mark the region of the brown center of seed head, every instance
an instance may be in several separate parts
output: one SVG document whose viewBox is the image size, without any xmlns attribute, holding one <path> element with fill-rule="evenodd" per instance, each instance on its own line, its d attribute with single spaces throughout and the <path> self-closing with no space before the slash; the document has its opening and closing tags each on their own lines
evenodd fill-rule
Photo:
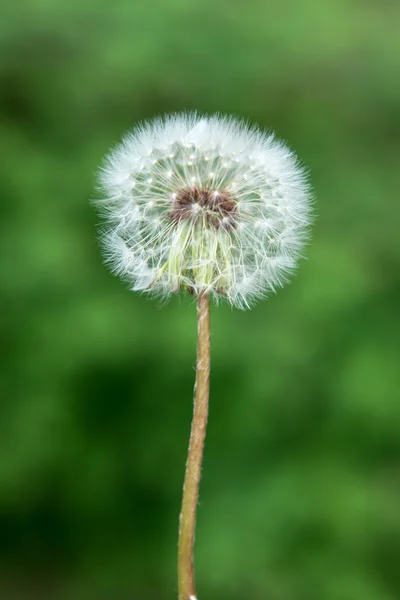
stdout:
<svg viewBox="0 0 400 600">
<path fill-rule="evenodd" d="M 182 220 L 186 220 L 191 218 L 195 221 L 201 217 L 210 225 L 217 229 L 222 228 L 228 230 L 235 227 L 238 213 L 237 202 L 225 191 L 212 191 L 199 189 L 195 187 L 180 190 L 176 193 L 172 204 L 172 208 L 168 214 L 171 220 L 177 223 Z"/>
</svg>

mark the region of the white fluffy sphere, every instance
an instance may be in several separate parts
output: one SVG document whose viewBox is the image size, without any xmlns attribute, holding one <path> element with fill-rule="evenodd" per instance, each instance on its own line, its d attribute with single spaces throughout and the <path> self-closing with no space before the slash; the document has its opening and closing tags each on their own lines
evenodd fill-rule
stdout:
<svg viewBox="0 0 400 600">
<path fill-rule="evenodd" d="M 282 284 L 295 266 L 305 241 L 310 217 L 310 191 L 303 169 L 290 149 L 273 135 L 232 117 L 199 115 L 195 113 L 171 114 L 137 126 L 107 157 L 101 172 L 101 184 L 106 196 L 97 202 L 106 219 L 106 230 L 102 239 L 106 259 L 116 272 L 129 282 L 131 289 L 166 296 L 183 288 L 194 294 L 206 293 L 218 298 L 224 297 L 233 305 L 244 308 Z"/>
</svg>

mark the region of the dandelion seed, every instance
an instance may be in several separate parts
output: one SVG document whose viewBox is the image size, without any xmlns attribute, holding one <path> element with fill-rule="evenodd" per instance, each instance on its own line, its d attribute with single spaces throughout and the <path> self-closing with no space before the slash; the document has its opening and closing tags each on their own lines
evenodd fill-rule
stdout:
<svg viewBox="0 0 400 600">
<path fill-rule="evenodd" d="M 135 290 L 166 296 L 181 288 L 191 289 L 194 294 L 205 292 L 216 299 L 223 298 L 233 305 L 244 308 L 282 284 L 295 266 L 307 236 L 310 211 L 310 194 L 304 171 L 288 148 L 273 136 L 234 118 L 217 116 L 200 116 L 191 113 L 172 115 L 147 123 L 126 136 L 121 145 L 110 153 L 101 172 L 101 181 L 106 197 L 98 203 L 109 221 L 109 232 L 104 239 L 105 254 L 113 269 L 127 279 Z M 284 250 L 271 246 L 264 233 L 270 228 L 286 239 Z M 135 219 L 122 220 L 134 200 L 140 212 Z M 146 210 L 149 206 L 158 212 L 159 222 L 148 216 Z M 152 248 L 152 260 L 149 265 L 142 260 Z M 157 155 L 157 160 L 145 162 L 145 156 Z M 227 165 L 225 155 L 232 156 L 233 165 Z M 208 171 L 205 166 L 211 160 L 215 170 Z M 137 184 L 142 181 L 148 183 L 149 189 Z M 141 273 L 145 263 L 146 278 Z M 290 268 L 284 260 L 290 257 Z M 120 242 L 115 244 L 115 234 Z M 219 197 L 213 194 L 219 189 Z"/>
</svg>

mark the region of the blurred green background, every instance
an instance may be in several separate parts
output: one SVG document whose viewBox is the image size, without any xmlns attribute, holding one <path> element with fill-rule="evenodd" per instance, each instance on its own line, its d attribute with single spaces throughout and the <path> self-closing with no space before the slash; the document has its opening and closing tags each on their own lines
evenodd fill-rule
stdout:
<svg viewBox="0 0 400 600">
<path fill-rule="evenodd" d="M 96 239 L 98 218 L 88 201 L 95 189 L 94 174 L 104 154 L 134 123 L 159 113 L 187 109 L 233 113 L 272 128 L 293 147 L 310 168 L 317 201 L 312 242 L 291 285 L 246 313 L 223 306 L 213 309 L 211 410 L 200 499 L 196 553 L 199 600 L 398 600 L 400 596 L 400 511 L 399 294 L 400 5 L 392 1 L 330 0 L 269 3 L 264 1 L 96 0 L 8 0 L 0 19 L 1 146 L 1 187 L 2 381 L 0 463 L 0 597 L 5 600 L 168 600 L 176 598 L 175 557 L 177 525 L 192 406 L 196 328 L 194 299 L 178 295 L 166 306 L 131 293 L 103 267 Z"/>
</svg>

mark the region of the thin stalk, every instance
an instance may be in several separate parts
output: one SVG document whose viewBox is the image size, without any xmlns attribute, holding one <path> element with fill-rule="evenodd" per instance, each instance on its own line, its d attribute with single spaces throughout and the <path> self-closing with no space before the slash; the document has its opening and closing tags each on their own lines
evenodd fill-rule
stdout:
<svg viewBox="0 0 400 600">
<path fill-rule="evenodd" d="M 208 415 L 210 368 L 210 303 L 208 295 L 200 294 L 198 298 L 197 311 L 198 335 L 197 350 L 196 379 L 194 397 L 194 408 L 184 483 L 178 542 L 178 584 L 179 600 L 196 600 L 193 559 L 196 517 L 203 452 Z"/>
</svg>

